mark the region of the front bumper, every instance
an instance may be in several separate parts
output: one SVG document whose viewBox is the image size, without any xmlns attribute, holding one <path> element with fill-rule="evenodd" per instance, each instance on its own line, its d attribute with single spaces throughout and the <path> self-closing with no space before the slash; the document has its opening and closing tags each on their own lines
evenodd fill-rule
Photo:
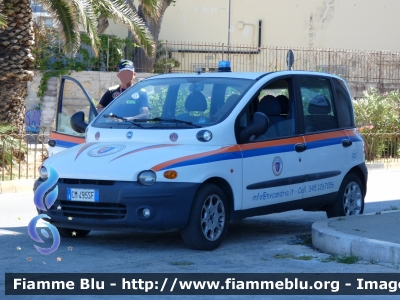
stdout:
<svg viewBox="0 0 400 300">
<path fill-rule="evenodd" d="M 199 186 L 199 183 L 184 183 L 158 182 L 151 186 L 143 186 L 136 182 L 109 181 L 105 182 L 89 180 L 75 180 L 61 179 L 57 182 L 58 190 L 58 198 L 48 211 L 37 210 L 39 214 L 46 214 L 51 218 L 46 220 L 58 227 L 91 230 L 110 230 L 136 227 L 144 229 L 160 230 L 179 229 L 186 225 L 194 196 Z M 95 189 L 99 191 L 99 202 L 67 201 L 67 188 Z M 43 181 L 38 178 L 33 186 L 35 191 Z M 142 215 L 145 208 L 150 209 L 150 216 L 146 218 Z"/>
</svg>

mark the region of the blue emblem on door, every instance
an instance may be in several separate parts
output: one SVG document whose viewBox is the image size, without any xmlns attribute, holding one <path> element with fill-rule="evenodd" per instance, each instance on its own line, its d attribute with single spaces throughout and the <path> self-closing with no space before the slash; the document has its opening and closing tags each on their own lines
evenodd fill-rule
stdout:
<svg viewBox="0 0 400 300">
<path fill-rule="evenodd" d="M 282 159 L 278 156 L 277 156 L 273 159 L 272 168 L 274 175 L 278 176 L 282 173 L 283 169 L 283 163 Z"/>
</svg>

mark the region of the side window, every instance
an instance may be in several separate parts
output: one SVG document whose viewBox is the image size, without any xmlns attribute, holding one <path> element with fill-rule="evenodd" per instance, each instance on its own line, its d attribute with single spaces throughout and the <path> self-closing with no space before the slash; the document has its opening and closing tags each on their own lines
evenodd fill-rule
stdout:
<svg viewBox="0 0 400 300">
<path fill-rule="evenodd" d="M 263 87 L 258 96 L 258 104 L 257 111 L 265 114 L 269 120 L 269 129 L 255 140 L 259 141 L 282 138 L 286 137 L 293 136 L 295 132 L 294 105 L 292 102 L 294 100 L 290 97 L 291 83 L 291 79 L 280 79 L 269 83 Z"/>
<path fill-rule="evenodd" d="M 338 128 L 338 122 L 333 103 L 333 95 L 331 87 L 330 80 L 325 78 L 311 77 L 303 77 L 299 79 L 300 89 L 303 107 L 305 131 L 306 133 L 310 133 L 322 131 L 333 130 Z"/>
<path fill-rule="evenodd" d="M 60 133 L 77 136 L 84 136 L 84 133 L 78 133 L 72 129 L 70 122 L 72 115 L 79 111 L 83 111 L 85 115 L 85 122 L 90 123 L 94 119 L 95 115 L 94 105 L 92 104 L 90 99 L 88 99 L 83 90 L 74 82 L 69 80 L 63 79 L 64 83 L 60 102 L 57 117 L 56 131 Z"/>
<path fill-rule="evenodd" d="M 355 127 L 354 115 L 351 98 L 344 83 L 338 79 L 334 79 L 335 84 L 336 96 L 337 96 L 336 101 L 336 108 L 338 116 L 339 126 L 340 128 Z"/>
</svg>

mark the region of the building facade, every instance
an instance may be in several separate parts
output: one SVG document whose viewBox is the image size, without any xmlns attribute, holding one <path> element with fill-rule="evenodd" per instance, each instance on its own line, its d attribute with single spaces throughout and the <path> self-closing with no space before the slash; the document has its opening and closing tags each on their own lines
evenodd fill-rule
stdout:
<svg viewBox="0 0 400 300">
<path fill-rule="evenodd" d="M 400 19 L 398 15 L 400 8 L 400 1 L 388 0 L 271 0 L 178 0 L 175 5 L 168 8 L 163 18 L 160 38 L 167 41 L 202 42 L 251 45 L 278 46 L 369 50 L 384 50 L 400 52 L 400 41 L 395 38 L 397 30 L 400 26 Z"/>
</svg>

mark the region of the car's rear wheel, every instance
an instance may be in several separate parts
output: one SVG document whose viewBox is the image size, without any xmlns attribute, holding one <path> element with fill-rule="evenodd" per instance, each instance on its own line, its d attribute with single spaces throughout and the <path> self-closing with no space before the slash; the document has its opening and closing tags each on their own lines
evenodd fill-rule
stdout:
<svg viewBox="0 0 400 300">
<path fill-rule="evenodd" d="M 215 250 L 221 243 L 226 234 L 229 220 L 228 216 L 229 216 L 227 203 L 225 195 L 219 187 L 213 184 L 205 184 L 200 187 L 195 196 L 193 202 L 187 225 L 181 231 L 181 235 L 186 245 L 190 248 L 198 250 Z"/>
<path fill-rule="evenodd" d="M 348 173 L 343 180 L 338 193 L 337 198 L 335 203 L 327 208 L 326 211 L 328 218 L 334 217 L 356 215 L 362 214 L 364 209 L 364 194 L 365 196 L 364 188 L 358 176 L 353 173 Z"/>
<path fill-rule="evenodd" d="M 58 231 L 59 232 L 61 237 L 68 238 L 84 237 L 88 235 L 90 232 L 90 230 L 85 230 L 65 228 L 61 228 L 57 227 Z"/>
</svg>

